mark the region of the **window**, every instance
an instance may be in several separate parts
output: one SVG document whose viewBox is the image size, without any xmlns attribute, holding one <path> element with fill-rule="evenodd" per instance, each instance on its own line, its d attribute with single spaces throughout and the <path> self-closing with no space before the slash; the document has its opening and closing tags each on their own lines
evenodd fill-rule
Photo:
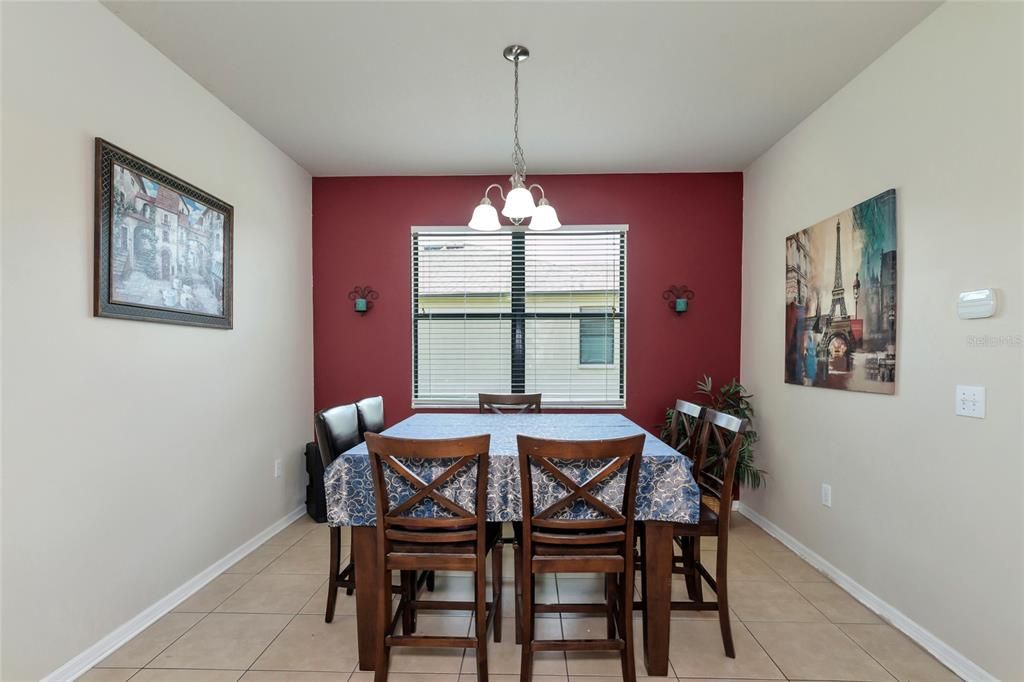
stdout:
<svg viewBox="0 0 1024 682">
<path fill-rule="evenodd" d="M 614 321 L 609 317 L 604 318 L 595 318 L 581 319 L 579 323 L 579 365 L 609 365 L 614 364 L 614 348 L 615 330 Z M 594 311 L 609 315 L 613 310 L 605 308 L 595 308 L 581 307 L 581 312 Z"/>
<path fill-rule="evenodd" d="M 476 393 L 544 393 L 544 405 L 624 407 L 625 385 L 625 227 L 562 227 L 556 232 L 503 231 L 494 233 L 467 232 L 456 228 L 414 228 L 412 238 L 413 406 L 447 406 L 476 405 Z"/>
</svg>

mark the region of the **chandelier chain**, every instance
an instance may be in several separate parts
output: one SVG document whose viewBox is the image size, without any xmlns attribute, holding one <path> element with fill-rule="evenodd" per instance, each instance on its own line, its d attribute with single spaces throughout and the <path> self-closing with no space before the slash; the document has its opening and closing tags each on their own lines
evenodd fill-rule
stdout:
<svg viewBox="0 0 1024 682">
<path fill-rule="evenodd" d="M 513 152 L 513 162 L 514 174 L 517 175 L 524 181 L 526 176 L 526 165 L 525 156 L 519 140 L 519 59 L 513 60 L 514 74 L 514 129 Z"/>
</svg>

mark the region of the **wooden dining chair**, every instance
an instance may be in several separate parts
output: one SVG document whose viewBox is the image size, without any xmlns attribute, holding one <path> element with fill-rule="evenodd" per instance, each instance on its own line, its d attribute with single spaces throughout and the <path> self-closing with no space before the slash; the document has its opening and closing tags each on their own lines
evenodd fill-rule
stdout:
<svg viewBox="0 0 1024 682">
<path fill-rule="evenodd" d="M 698 443 L 700 429 L 703 425 L 705 407 L 685 400 L 676 400 L 669 426 L 669 444 L 672 448 L 684 453 L 692 459 L 695 454 Z"/>
<path fill-rule="evenodd" d="M 672 448 L 685 454 L 691 462 L 696 461 L 704 426 L 705 407 L 685 400 L 676 400 L 669 426 L 669 443 Z M 696 597 L 697 585 L 700 579 L 690 562 L 692 555 L 691 545 L 694 541 L 694 537 L 684 536 L 677 536 L 673 539 L 680 550 L 680 554 L 673 557 L 673 573 L 684 575 L 689 599 L 693 601 Z"/>
<path fill-rule="evenodd" d="M 314 417 L 314 427 L 318 449 L 325 469 L 341 454 L 361 442 L 358 424 L 358 414 L 356 404 L 347 404 L 330 408 L 317 412 Z M 330 534 L 328 595 L 325 616 L 325 622 L 332 622 L 335 610 L 338 589 L 345 588 L 347 595 L 352 596 L 355 586 L 355 566 L 352 557 L 344 568 L 340 567 L 341 559 L 341 527 L 330 527 Z"/>
<path fill-rule="evenodd" d="M 735 475 L 739 453 L 748 424 L 745 420 L 704 407 L 702 424 L 696 432 L 696 446 L 692 450 L 692 472 L 699 488 L 700 500 L 699 520 L 693 524 L 673 523 L 673 536 L 683 541 L 679 543 L 683 553 L 682 566 L 674 565 L 673 572 L 686 574 L 689 601 L 672 603 L 672 609 L 692 611 L 717 610 L 724 649 L 727 657 L 736 658 L 729 615 L 727 574 L 730 521 Z M 700 537 L 717 537 L 716 571 L 713 577 L 701 561 Z M 703 584 L 704 580 L 716 594 L 717 600 L 711 603 L 703 599 Z M 641 537 L 641 556 L 646 555 L 643 537 Z"/>
<path fill-rule="evenodd" d="M 542 413 L 542 394 L 498 394 L 478 393 L 479 413 L 509 414 Z M 498 540 L 502 547 L 507 544 L 512 545 L 515 557 L 515 566 L 520 564 L 520 548 L 516 538 L 522 534 L 521 522 L 513 522 L 514 536 L 504 537 Z M 521 643 L 521 631 L 520 627 L 521 613 L 521 585 L 518 577 L 519 573 L 517 568 L 515 585 L 516 603 L 516 644 Z"/>
<path fill-rule="evenodd" d="M 538 393 L 532 394 L 493 394 L 479 393 L 478 397 L 480 413 L 493 413 L 500 414 L 513 413 L 517 414 L 528 413 L 541 413 L 542 394 Z"/>
<path fill-rule="evenodd" d="M 522 647 L 521 681 L 531 681 L 534 651 L 619 651 L 624 682 L 636 682 L 633 641 L 634 527 L 637 482 L 645 438 L 643 434 L 614 440 L 558 441 L 518 435 L 518 443 L 523 505 L 523 523 L 520 573 L 522 609 L 521 633 Z M 555 573 L 603 573 L 606 577 L 606 602 L 602 604 L 536 604 L 534 574 Z M 535 640 L 534 619 L 536 613 L 604 613 L 608 622 L 608 639 L 599 640 Z"/>
<path fill-rule="evenodd" d="M 500 547 L 496 547 L 501 525 L 486 523 L 486 509 L 490 435 L 450 439 L 422 440 L 391 438 L 368 432 L 365 436 L 370 458 L 376 500 L 379 585 L 391 585 L 393 570 L 401 571 L 403 588 L 397 609 L 392 614 L 392 595 L 386 588 L 378 594 L 377 620 L 378 628 L 375 682 L 386 682 L 391 647 L 475 648 L 478 681 L 487 681 L 487 633 L 493 623 L 495 642 L 501 639 L 502 563 Z M 474 601 L 420 600 L 414 572 L 430 570 L 467 571 L 474 576 Z M 475 636 L 465 637 L 414 635 L 418 610 L 468 610 L 474 613 Z M 409 468 L 410 459 L 429 464 L 437 473 L 429 482 Z M 492 602 L 486 601 L 486 555 L 492 551 Z M 401 636 L 394 633 L 399 621 L 403 624 Z"/>
</svg>

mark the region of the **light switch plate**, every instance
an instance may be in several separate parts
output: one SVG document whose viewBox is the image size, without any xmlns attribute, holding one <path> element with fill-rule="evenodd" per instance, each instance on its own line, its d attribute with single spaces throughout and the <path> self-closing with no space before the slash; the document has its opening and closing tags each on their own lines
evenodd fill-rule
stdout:
<svg viewBox="0 0 1024 682">
<path fill-rule="evenodd" d="M 956 385 L 955 411 L 956 415 L 975 418 L 985 418 L 986 406 L 986 391 L 985 387 L 980 386 Z"/>
<path fill-rule="evenodd" d="M 823 483 L 821 487 L 821 504 L 827 507 L 832 507 L 832 490 L 830 485 Z"/>
</svg>

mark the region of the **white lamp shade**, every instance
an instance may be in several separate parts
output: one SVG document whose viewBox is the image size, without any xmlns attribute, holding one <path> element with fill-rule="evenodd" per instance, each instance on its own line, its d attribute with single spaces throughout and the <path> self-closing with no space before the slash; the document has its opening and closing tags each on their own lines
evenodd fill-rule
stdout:
<svg viewBox="0 0 1024 682">
<path fill-rule="evenodd" d="M 482 231 L 498 231 L 501 227 L 497 212 L 493 205 L 489 202 L 484 203 L 482 202 L 475 208 L 471 219 L 467 225 L 472 229 Z"/>
<path fill-rule="evenodd" d="M 524 219 L 533 215 L 536 207 L 535 206 L 532 193 L 524 187 L 514 187 L 508 194 L 503 208 L 501 214 L 512 219 Z"/>
<path fill-rule="evenodd" d="M 561 225 L 554 207 L 542 199 L 540 203 L 535 209 L 529 225 L 529 229 L 537 231 L 557 230 Z"/>
</svg>

